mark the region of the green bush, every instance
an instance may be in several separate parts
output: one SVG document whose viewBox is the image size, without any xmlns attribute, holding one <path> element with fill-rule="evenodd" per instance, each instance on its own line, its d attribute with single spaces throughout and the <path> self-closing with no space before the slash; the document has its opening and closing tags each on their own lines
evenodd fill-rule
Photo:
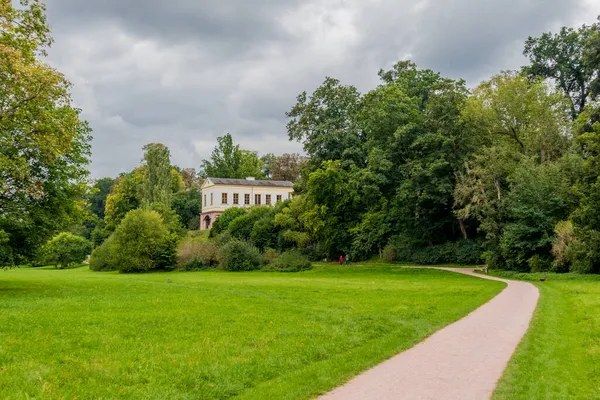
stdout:
<svg viewBox="0 0 600 400">
<path fill-rule="evenodd" d="M 116 269 L 114 265 L 114 261 L 112 259 L 113 247 L 113 237 L 111 236 L 102 243 L 102 244 L 92 251 L 90 262 L 89 266 L 91 270 L 96 271 L 112 271 Z"/>
<path fill-rule="evenodd" d="M 173 267 L 177 238 L 169 230 L 160 214 L 152 210 L 139 209 L 128 212 L 114 233 L 111 259 L 116 269 L 122 272 L 140 272 Z"/>
<path fill-rule="evenodd" d="M 73 264 L 83 262 L 91 250 L 91 243 L 83 237 L 75 235 L 69 232 L 62 232 L 51 239 L 43 248 L 44 260 L 50 264 L 54 264 L 58 267 L 63 268 L 67 268 Z"/>
<path fill-rule="evenodd" d="M 274 215 L 270 214 L 266 215 L 254 223 L 250 236 L 251 242 L 261 250 L 269 247 L 273 247 L 277 245 L 278 233 L 274 223 Z"/>
<path fill-rule="evenodd" d="M 291 250 L 283 253 L 276 259 L 270 264 L 270 269 L 282 272 L 296 272 L 308 270 L 312 268 L 311 262 L 297 250 Z"/>
<path fill-rule="evenodd" d="M 551 261 L 548 259 L 544 258 L 539 255 L 535 255 L 528 259 L 528 263 L 530 270 L 529 272 L 538 272 L 547 271 L 551 265 Z"/>
<path fill-rule="evenodd" d="M 398 253 L 396 249 L 393 245 L 388 245 L 384 247 L 382 254 L 382 258 L 386 261 L 391 262 L 397 261 L 398 259 Z"/>
<path fill-rule="evenodd" d="M 193 240 L 187 239 L 180 244 L 177 250 L 177 264 L 178 268 L 187 271 L 214 268 L 218 266 L 220 259 L 219 249 L 217 247 L 213 242 Z"/>
<path fill-rule="evenodd" d="M 273 210 L 269 207 L 254 207 L 249 210 L 249 212 L 234 219 L 229 225 L 228 229 L 235 238 L 242 240 L 250 239 L 255 223 L 259 220 L 269 215 L 273 215 Z"/>
<path fill-rule="evenodd" d="M 222 268 L 228 271 L 247 271 L 260 269 L 263 263 L 263 259 L 258 249 L 249 243 L 244 241 L 234 239 L 229 242 L 221 249 L 222 257 Z"/>
<path fill-rule="evenodd" d="M 242 208 L 237 207 L 233 207 L 226 210 L 219 216 L 215 220 L 210 231 L 210 237 L 215 237 L 220 234 L 221 234 L 227 230 L 231 222 L 237 218 L 246 214 L 246 210 Z"/>
<path fill-rule="evenodd" d="M 268 248 L 264 250 L 263 255 L 264 263 L 267 264 L 271 264 L 280 254 L 279 252 L 271 248 Z"/>
<path fill-rule="evenodd" d="M 577 238 L 569 247 L 567 251 L 567 257 L 571 264 L 571 270 L 575 272 L 584 273 L 600 273 L 600 232 L 591 229 L 583 231 L 577 233 Z"/>
<path fill-rule="evenodd" d="M 455 242 L 447 242 L 439 245 L 427 246 L 419 245 L 405 241 L 400 238 L 395 238 L 384 248 L 382 256 L 386 261 L 394 261 L 407 262 L 425 265 L 448 264 L 478 264 L 482 262 L 482 250 L 476 242 L 472 241 L 463 240 Z"/>
</svg>

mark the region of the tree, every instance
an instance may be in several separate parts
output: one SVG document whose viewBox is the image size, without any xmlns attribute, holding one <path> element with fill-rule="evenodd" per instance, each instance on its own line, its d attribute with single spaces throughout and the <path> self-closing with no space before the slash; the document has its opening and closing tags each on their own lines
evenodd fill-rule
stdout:
<svg viewBox="0 0 600 400">
<path fill-rule="evenodd" d="M 282 155 L 274 157 L 271 163 L 271 179 L 285 181 L 296 182 L 299 178 L 303 167 L 307 161 L 306 158 L 296 153 L 290 154 L 286 153 Z"/>
<path fill-rule="evenodd" d="M 131 172 L 123 175 L 117 178 L 112 188 L 111 193 L 107 196 L 105 212 L 105 217 L 106 227 L 109 232 L 113 232 L 128 212 L 141 206 L 145 172 L 143 167 L 138 167 Z"/>
<path fill-rule="evenodd" d="M 597 98 L 600 94 L 600 15 L 596 24 L 592 25 L 593 32 L 590 35 L 585 44 L 584 55 L 584 62 L 591 72 L 593 76 L 593 79 L 591 85 L 591 92 L 592 98 Z"/>
<path fill-rule="evenodd" d="M 169 150 L 165 145 L 157 143 L 152 143 L 144 146 L 144 157 L 145 163 L 143 191 L 143 201 L 146 205 L 154 203 L 161 203 L 170 208 L 172 189 L 173 177 L 170 159 L 170 154 Z M 176 173 L 177 177 L 180 176 Z"/>
<path fill-rule="evenodd" d="M 115 183 L 114 178 L 106 177 L 95 181 L 90 195 L 88 201 L 88 206 L 89 210 L 101 219 L 103 219 L 105 214 L 106 203 L 106 199 Z"/>
<path fill-rule="evenodd" d="M 201 183 L 199 178 L 198 178 L 196 170 L 193 168 L 184 168 L 180 173 L 182 179 L 186 190 L 198 188 L 199 190 Z"/>
<path fill-rule="evenodd" d="M 310 157 L 311 170 L 319 168 L 324 161 L 333 160 L 352 159 L 357 162 L 362 158 L 355 153 L 361 148 L 362 139 L 361 133 L 356 124 L 355 116 L 360 107 L 360 94 L 355 87 L 341 85 L 338 80 L 327 77 L 322 85 L 314 91 L 310 98 L 305 91 L 297 97 L 297 103 L 285 114 L 290 120 L 287 125 L 289 139 L 303 143 L 304 149 Z"/>
<path fill-rule="evenodd" d="M 73 264 L 83 262 L 91 250 L 91 243 L 82 237 L 68 232 L 62 232 L 51 239 L 43 248 L 44 258 L 46 262 L 53 264 L 62 268 L 67 268 Z"/>
<path fill-rule="evenodd" d="M 174 267 L 177 241 L 175 236 L 171 234 L 161 215 L 157 211 L 138 209 L 129 212 L 115 231 L 111 239 L 111 246 L 112 254 L 111 261 L 116 269 L 120 272 L 144 272 L 156 269 Z"/>
<path fill-rule="evenodd" d="M 201 206 L 201 194 L 199 188 L 196 187 L 191 189 L 177 192 L 178 193 L 173 194 L 172 202 L 171 206 L 179 216 L 183 225 L 189 229 L 199 229 Z"/>
<path fill-rule="evenodd" d="M 241 179 L 247 177 L 254 177 L 260 179 L 265 178 L 262 171 L 263 164 L 255 152 L 240 149 L 239 145 L 234 144 L 232 136 L 229 133 L 217 139 L 218 143 L 214 149 L 209 160 L 203 160 L 201 167 L 201 174 L 204 178 L 208 177 L 223 178 L 236 178 Z"/>
<path fill-rule="evenodd" d="M 539 37 L 528 37 L 523 54 L 530 59 L 530 65 L 523 67 L 523 71 L 530 76 L 554 80 L 559 88 L 563 90 L 570 100 L 571 117 L 574 121 L 585 108 L 590 96 L 592 83 L 594 79 L 594 70 L 585 62 L 584 55 L 586 42 L 594 30 L 594 26 L 583 25 L 578 29 L 563 27 L 559 33 L 554 34 L 550 32 L 543 34 Z"/>
<path fill-rule="evenodd" d="M 10 1 L 0 1 L 0 229 L 8 239 L 3 246 L 11 248 L 12 257 L 15 262 L 21 262 L 34 256 L 38 248 L 55 232 L 74 223 L 81 216 L 81 207 L 75 203 L 85 195 L 87 173 L 86 166 L 89 162 L 91 130 L 86 122 L 80 119 L 80 110 L 73 107 L 70 93 L 71 85 L 64 76 L 43 62 L 47 48 L 53 43 L 45 15 L 45 6 L 42 0 L 21 0 L 21 7 L 14 7 Z"/>
</svg>

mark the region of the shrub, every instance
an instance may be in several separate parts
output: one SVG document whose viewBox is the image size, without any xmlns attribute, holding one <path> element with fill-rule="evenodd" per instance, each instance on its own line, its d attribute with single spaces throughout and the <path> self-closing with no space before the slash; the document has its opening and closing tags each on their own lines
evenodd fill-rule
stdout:
<svg viewBox="0 0 600 400">
<path fill-rule="evenodd" d="M 172 266 L 175 253 L 177 239 L 169 230 L 160 214 L 156 211 L 141 209 L 129 211 L 114 233 L 111 259 L 116 269 L 122 272 L 141 272 L 168 267 Z"/>
<path fill-rule="evenodd" d="M 262 250 L 268 247 L 274 247 L 277 243 L 277 230 L 274 223 L 274 216 L 270 214 L 263 217 L 254 223 L 250 236 L 251 242 L 261 250 Z"/>
<path fill-rule="evenodd" d="M 534 255 L 528 259 L 528 263 L 530 270 L 530 272 L 536 272 L 547 271 L 551 263 L 548 259 L 544 258 L 539 255 Z"/>
<path fill-rule="evenodd" d="M 204 269 L 217 267 L 220 259 L 219 250 L 216 245 L 212 242 L 193 240 L 188 239 L 181 243 L 177 251 L 177 264 L 178 268 L 187 271 Z"/>
<path fill-rule="evenodd" d="M 222 255 L 222 265 L 224 270 L 231 271 L 247 271 L 259 269 L 262 265 L 263 260 L 261 255 L 257 248 L 247 242 L 239 240 L 231 240 L 221 249 Z"/>
<path fill-rule="evenodd" d="M 553 270 L 557 272 L 568 272 L 569 263 L 567 257 L 569 246 L 575 241 L 575 237 L 573 223 L 570 221 L 560 221 L 555 228 L 555 237 L 552 243 L 552 254 L 554 257 L 554 261 Z"/>
<path fill-rule="evenodd" d="M 253 207 L 247 214 L 239 216 L 230 222 L 228 229 L 231 232 L 232 236 L 241 240 L 247 240 L 251 236 L 254 225 L 257 221 L 269 215 L 273 215 L 273 210 L 269 207 Z"/>
<path fill-rule="evenodd" d="M 567 254 L 567 258 L 571 263 L 571 270 L 575 272 L 584 273 L 600 273 L 600 232 L 589 229 L 577 233 L 577 239 L 568 247 Z"/>
<path fill-rule="evenodd" d="M 220 234 L 221 234 L 227 230 L 231 222 L 238 217 L 242 216 L 246 214 L 246 210 L 242 208 L 237 207 L 233 207 L 225 210 L 221 215 L 216 218 L 210 231 L 210 237 L 215 237 Z"/>
<path fill-rule="evenodd" d="M 43 248 L 44 260 L 61 268 L 66 268 L 75 263 L 82 263 L 91 250 L 91 243 L 83 237 L 75 235 L 69 232 L 62 232 L 51 239 Z"/>
<path fill-rule="evenodd" d="M 396 248 L 392 245 L 387 244 L 383 250 L 382 254 L 382 258 L 386 261 L 390 262 L 397 261 L 398 257 L 398 254 Z"/>
<path fill-rule="evenodd" d="M 114 261 L 112 260 L 113 244 L 113 238 L 111 235 L 108 239 L 103 242 L 100 246 L 93 250 L 91 255 L 90 262 L 89 266 L 91 270 L 96 271 L 111 271 L 116 269 L 114 265 Z"/>
<path fill-rule="evenodd" d="M 225 245 L 234 239 L 230 232 L 229 231 L 225 231 L 214 238 L 214 243 L 220 248 L 224 247 Z"/>
<path fill-rule="evenodd" d="M 297 250 L 292 250 L 282 253 L 271 265 L 271 269 L 278 271 L 285 272 L 296 272 L 308 270 L 312 268 L 311 262 Z"/>
<path fill-rule="evenodd" d="M 263 255 L 264 263 L 267 264 L 271 264 L 280 254 L 279 252 L 271 248 L 268 248 L 264 250 Z"/>
<path fill-rule="evenodd" d="M 430 246 L 424 246 L 411 243 L 397 237 L 392 239 L 388 245 L 383 250 L 382 257 L 387 261 L 396 261 L 409 262 L 426 265 L 432 265 L 445 263 L 458 264 L 479 264 L 482 260 L 482 250 L 476 242 L 472 241 L 464 240 L 453 242 L 447 242 L 442 244 Z"/>
</svg>

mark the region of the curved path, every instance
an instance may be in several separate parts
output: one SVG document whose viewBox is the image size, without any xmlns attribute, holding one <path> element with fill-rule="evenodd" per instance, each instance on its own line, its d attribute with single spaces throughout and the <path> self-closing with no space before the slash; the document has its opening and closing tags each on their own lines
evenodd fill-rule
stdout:
<svg viewBox="0 0 600 400">
<path fill-rule="evenodd" d="M 539 290 L 531 283 L 512 281 L 474 273 L 474 269 L 438 268 L 481 278 L 506 282 L 507 286 L 500 294 L 462 319 L 438 331 L 420 343 L 365 372 L 320 398 L 324 400 L 377 399 L 444 399 L 478 400 L 489 399 L 510 358 L 528 327 L 539 297 Z"/>
</svg>

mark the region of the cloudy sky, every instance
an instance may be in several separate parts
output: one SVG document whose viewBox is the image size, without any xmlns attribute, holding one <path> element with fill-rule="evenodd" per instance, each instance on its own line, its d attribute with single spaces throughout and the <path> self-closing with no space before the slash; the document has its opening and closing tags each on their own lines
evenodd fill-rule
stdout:
<svg viewBox="0 0 600 400">
<path fill-rule="evenodd" d="M 128 1 L 124 0 L 46 0 L 48 15 L 55 39 L 49 60 L 74 83 L 74 100 L 94 129 L 93 152 L 91 169 L 93 177 L 112 176 L 131 169 L 140 162 L 143 144 L 160 141 L 170 147 L 174 163 L 182 167 L 197 167 L 210 153 L 220 135 L 230 132 L 243 147 L 260 153 L 301 151 L 301 145 L 287 141 L 285 112 L 294 104 L 296 96 L 303 90 L 313 91 L 328 75 L 366 91 L 377 85 L 377 71 L 403 59 L 412 59 L 421 67 L 431 68 L 453 78 L 465 78 L 471 87 L 500 70 L 517 68 L 525 62 L 521 54 L 524 41 L 528 36 L 559 28 L 593 22 L 600 11 L 600 1 L 594 0 L 171 0 Z"/>
</svg>

